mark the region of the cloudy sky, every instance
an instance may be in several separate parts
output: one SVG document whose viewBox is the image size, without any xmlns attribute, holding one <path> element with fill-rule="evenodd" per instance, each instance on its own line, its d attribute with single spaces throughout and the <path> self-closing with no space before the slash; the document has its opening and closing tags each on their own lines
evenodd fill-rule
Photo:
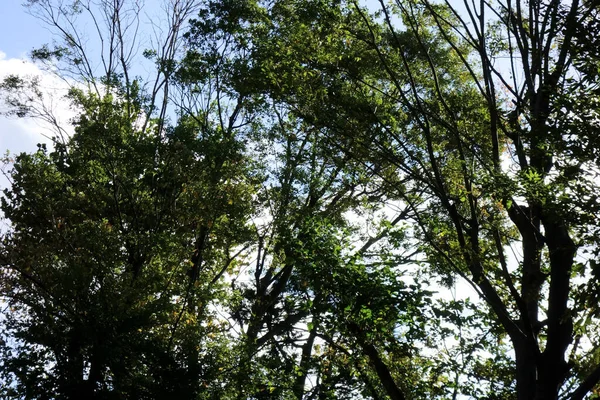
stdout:
<svg viewBox="0 0 600 400">
<path fill-rule="evenodd" d="M 34 18 L 28 14 L 22 6 L 22 0 L 0 0 L 0 13 L 3 17 L 3 22 L 0 26 L 0 79 L 10 74 L 33 75 L 41 75 L 42 73 L 37 67 L 27 61 L 27 54 L 34 48 L 51 41 L 49 32 Z M 0 152 L 3 156 L 8 150 L 12 155 L 24 151 L 31 151 L 36 149 L 37 143 L 49 141 L 41 133 L 48 132 L 47 128 L 34 121 L 0 116 Z M 42 84 L 48 87 L 55 86 L 54 78 L 47 76 L 42 80 Z M 6 110 L 5 105 L 0 105 L 0 110 Z"/>
<path fill-rule="evenodd" d="M 47 99 L 47 103 L 52 103 L 56 116 L 67 125 L 73 114 L 66 102 L 61 101 L 62 95 L 56 93 L 56 89 L 64 89 L 65 85 L 49 74 L 41 72 L 34 64 L 27 61 L 30 51 L 53 41 L 53 36 L 47 27 L 40 21 L 27 13 L 27 9 L 21 5 L 26 0 L 0 0 L 0 13 L 4 22 L 0 25 L 0 80 L 9 74 L 29 75 L 37 75 L 41 77 L 41 87 L 47 97 L 54 93 L 53 99 Z M 50 141 L 41 134 L 49 133 L 48 128 L 37 122 L 30 120 L 4 117 L 0 115 L 0 155 L 4 155 L 8 149 L 12 155 L 25 151 L 35 151 L 37 143 Z M 141 49 L 152 47 L 154 35 L 161 30 L 161 23 L 164 23 L 166 14 L 163 7 L 169 3 L 162 0 L 145 0 L 142 18 L 141 33 L 137 39 L 137 46 Z M 153 68 L 152 62 L 149 67 L 143 63 L 139 63 L 133 66 L 135 74 L 143 77 L 149 74 Z M 6 111 L 6 107 L 0 100 L 0 112 Z M 80 27 L 83 31 L 87 31 L 87 23 L 82 23 Z M 93 39 L 86 42 L 90 47 L 94 46 Z"/>
</svg>

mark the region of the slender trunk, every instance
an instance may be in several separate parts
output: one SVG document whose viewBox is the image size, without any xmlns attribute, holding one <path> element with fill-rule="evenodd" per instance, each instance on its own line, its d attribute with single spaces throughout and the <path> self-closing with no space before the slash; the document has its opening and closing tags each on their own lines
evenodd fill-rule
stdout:
<svg viewBox="0 0 600 400">
<path fill-rule="evenodd" d="M 294 394 L 297 399 L 300 400 L 304 397 L 305 385 L 307 375 L 309 371 L 309 366 L 313 347 L 317 332 L 314 326 L 310 331 L 309 336 L 306 342 L 302 347 L 302 351 L 300 365 L 300 374 L 298 376 L 294 385 Z"/>
<path fill-rule="evenodd" d="M 370 343 L 367 342 L 361 329 L 355 323 L 350 323 L 349 326 L 350 330 L 355 336 L 358 341 L 361 348 L 373 366 L 378 377 L 387 394 L 391 400 L 405 400 L 405 397 L 403 393 L 397 385 L 388 367 L 382 359 L 376 347 Z"/>
<path fill-rule="evenodd" d="M 83 378 L 84 366 L 83 357 L 81 353 L 81 330 L 78 328 L 74 328 L 70 333 L 70 337 L 67 352 L 67 356 L 64 367 L 64 386 L 65 398 L 69 400 L 77 400 L 88 397 L 85 391 L 85 382 Z"/>
<path fill-rule="evenodd" d="M 537 337 L 539 326 L 539 303 L 541 288 L 545 279 L 541 271 L 541 252 L 544 245 L 543 239 L 540 233 L 540 209 L 535 205 L 528 207 L 514 205 L 509 210 L 509 216 L 520 232 L 522 240 L 523 262 L 522 260 L 521 290 L 520 294 L 524 307 L 520 309 L 520 315 L 519 326 L 524 335 L 512 338 L 516 362 L 516 387 L 518 400 L 533 400 L 536 396 L 536 383 L 538 379 L 539 351 Z"/>
</svg>

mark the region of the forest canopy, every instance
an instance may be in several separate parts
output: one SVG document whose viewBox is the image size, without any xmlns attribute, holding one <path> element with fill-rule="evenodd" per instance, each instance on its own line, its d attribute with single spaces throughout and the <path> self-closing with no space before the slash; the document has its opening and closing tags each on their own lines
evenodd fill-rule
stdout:
<svg viewBox="0 0 600 400">
<path fill-rule="evenodd" d="M 33 62 L 64 81 L 75 117 L 67 127 L 52 115 L 45 90 L 36 77 L 10 75 L 0 85 L 6 116 L 40 119 L 54 127 L 52 145 L 3 159 L 10 186 L 3 191 L 1 208 L 8 227 L 0 235 L 0 399 L 460 399 L 575 400 L 600 398 L 600 47 L 600 3 L 596 0 L 510 0 L 470 2 L 422 0 L 369 1 L 345 0 L 163 0 L 161 18 L 146 32 L 149 5 L 134 0 L 28 0 L 24 6 L 54 33 L 52 41 L 31 52 Z"/>
</svg>

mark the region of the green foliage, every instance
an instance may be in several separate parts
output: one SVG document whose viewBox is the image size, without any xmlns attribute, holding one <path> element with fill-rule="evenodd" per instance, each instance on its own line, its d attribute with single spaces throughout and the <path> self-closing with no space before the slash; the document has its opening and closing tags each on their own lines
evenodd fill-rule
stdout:
<svg viewBox="0 0 600 400">
<path fill-rule="evenodd" d="M 2 292 L 11 310 L 4 321 L 6 334 L 17 339 L 4 364 L 6 376 L 17 378 L 16 391 L 22 394 L 34 390 L 31 382 L 39 382 L 40 393 L 27 395 L 32 399 L 53 392 L 60 397 L 84 396 L 96 392 L 100 396 L 120 398 L 135 391 L 140 398 L 158 398 L 197 393 L 201 382 L 216 371 L 201 371 L 198 359 L 212 360 L 218 367 L 224 348 L 221 339 L 211 339 L 220 324 L 212 308 L 226 296 L 220 287 L 219 278 L 230 265 L 228 252 L 244 243 L 248 234 L 245 222 L 249 212 L 253 182 L 247 176 L 239 146 L 214 137 L 203 137 L 191 133 L 194 127 L 184 123 L 172 132 L 156 132 L 153 124 L 145 131 L 139 131 L 140 107 L 109 95 L 103 98 L 75 93 L 84 111 L 76 122 L 76 132 L 67 144 L 56 143 L 52 153 L 43 148 L 34 154 L 17 156 L 12 174 L 12 187 L 4 192 L 3 211 L 13 227 L 3 240 L 4 263 Z M 26 349 L 33 345 L 39 346 L 40 356 L 33 359 Z M 220 144 L 207 145 L 216 139 Z"/>
<path fill-rule="evenodd" d="M 598 29 L 598 15 L 590 1 L 571 9 L 561 2 L 501 2 L 498 7 L 467 5 L 466 13 L 446 4 L 417 0 L 395 1 L 374 13 L 353 1 L 306 0 L 190 2 L 198 16 L 190 21 L 181 58 L 177 46 L 143 51 L 158 71 L 154 89 L 130 75 L 130 59 L 96 77 L 83 62 L 80 42 L 62 32 L 67 46 L 43 47 L 32 54 L 37 60 L 74 67 L 90 91 L 74 86 L 68 96 L 78 109 L 73 136 L 12 160 L 11 187 L 3 192 L 2 209 L 11 226 L 2 236 L 0 294 L 9 307 L 3 319 L 1 378 L 4 398 L 375 399 L 531 399 L 584 398 L 598 383 L 598 238 L 597 45 L 584 31 Z M 37 81 L 8 76 L 2 86 L 14 116 L 36 115 L 31 100 L 44 100 Z M 59 14 L 73 19 L 87 8 L 76 2 Z M 509 61 L 506 71 L 495 64 L 500 57 Z M 29 1 L 31 8 L 54 3 Z"/>
</svg>

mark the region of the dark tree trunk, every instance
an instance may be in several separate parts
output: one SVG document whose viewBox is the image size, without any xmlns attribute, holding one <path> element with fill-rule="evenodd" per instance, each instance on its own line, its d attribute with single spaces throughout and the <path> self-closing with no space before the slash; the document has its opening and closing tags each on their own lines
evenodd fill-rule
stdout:
<svg viewBox="0 0 600 400">
<path fill-rule="evenodd" d="M 304 396 L 306 377 L 309 371 L 309 367 L 312 350 L 315 339 L 317 334 L 316 327 L 313 327 L 310 332 L 306 343 L 302 346 L 302 350 L 300 366 L 300 375 L 298 376 L 294 385 L 294 394 L 297 399 L 301 400 Z"/>
<path fill-rule="evenodd" d="M 364 353 L 369 359 L 386 393 L 391 400 L 405 400 L 405 396 L 394 380 L 388 367 L 382 359 L 376 347 L 367 341 L 362 331 L 359 326 L 353 323 L 349 323 L 348 327 L 355 337 Z"/>
<path fill-rule="evenodd" d="M 570 236 L 567 227 L 553 216 L 549 215 L 544 217 L 543 221 L 550 260 L 550 283 L 547 316 L 547 340 L 546 347 L 542 355 L 539 371 L 537 400 L 553 400 L 558 398 L 558 393 L 567 375 L 569 368 L 565 359 L 565 353 L 572 340 L 573 330 L 572 316 L 568 307 L 571 274 L 576 252 L 576 246 Z"/>
<path fill-rule="evenodd" d="M 534 400 L 536 389 L 536 372 L 537 368 L 536 355 L 531 349 L 531 345 L 525 341 L 527 339 L 523 339 L 514 344 L 516 363 L 516 380 L 517 400 Z"/>
</svg>

